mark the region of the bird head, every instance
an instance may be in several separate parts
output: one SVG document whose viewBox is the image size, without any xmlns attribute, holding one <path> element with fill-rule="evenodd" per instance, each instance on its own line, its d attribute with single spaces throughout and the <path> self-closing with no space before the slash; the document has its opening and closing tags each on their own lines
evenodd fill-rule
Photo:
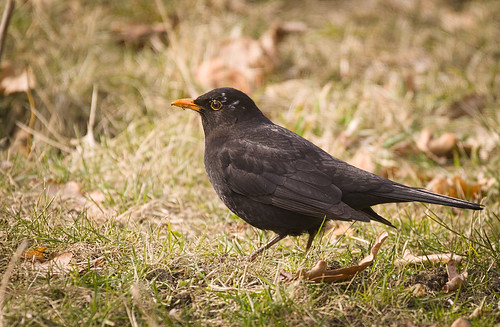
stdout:
<svg viewBox="0 0 500 327">
<path fill-rule="evenodd" d="M 206 135 L 212 130 L 220 128 L 228 128 L 238 123 L 254 119 L 262 119 L 268 121 L 256 105 L 253 100 L 244 93 L 233 88 L 218 88 L 202 95 L 195 99 L 189 98 L 175 100 L 172 105 L 197 111 L 201 116 L 204 129 Z"/>
</svg>

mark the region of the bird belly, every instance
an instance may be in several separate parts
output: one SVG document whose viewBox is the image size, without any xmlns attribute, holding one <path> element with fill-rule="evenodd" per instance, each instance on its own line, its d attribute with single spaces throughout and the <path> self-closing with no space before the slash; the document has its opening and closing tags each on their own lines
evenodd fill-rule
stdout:
<svg viewBox="0 0 500 327">
<path fill-rule="evenodd" d="M 306 233 L 312 233 L 318 230 L 324 220 L 316 217 L 311 217 L 293 212 L 268 204 L 256 201 L 252 199 L 233 192 L 228 190 L 231 194 L 223 192 L 217 192 L 220 198 L 231 211 L 246 222 L 255 227 L 264 230 L 270 230 L 280 235 L 288 235 L 297 236 Z"/>
<path fill-rule="evenodd" d="M 208 177 L 215 191 L 226 206 L 236 215 L 254 227 L 264 230 L 270 230 L 282 235 L 289 235 L 296 236 L 305 233 L 315 233 L 323 223 L 323 218 L 313 217 L 284 209 L 252 198 L 235 192 L 229 187 L 223 172 L 222 164 L 218 157 L 217 151 L 210 148 L 206 148 L 205 157 L 205 166 Z"/>
</svg>

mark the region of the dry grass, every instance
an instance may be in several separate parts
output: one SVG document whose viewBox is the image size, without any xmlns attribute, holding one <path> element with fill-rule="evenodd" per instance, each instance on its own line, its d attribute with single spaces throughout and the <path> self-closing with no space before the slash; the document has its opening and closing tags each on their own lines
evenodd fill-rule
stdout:
<svg viewBox="0 0 500 327">
<path fill-rule="evenodd" d="M 19 2 L 11 22 L 4 59 L 32 69 L 38 82 L 33 92 L 40 116 L 34 127 L 39 133 L 72 149 L 68 154 L 36 137 L 29 157 L 5 149 L 0 154 L 0 268 L 2 275 L 22 239 L 27 238 L 31 248 L 46 247 L 48 252 L 72 251 L 78 265 L 105 256 L 103 265 L 61 276 L 46 276 L 25 262 L 16 266 L 8 283 L 2 320 L 9 326 L 133 325 L 350 325 L 354 326 L 449 325 L 458 317 L 467 317 L 479 306 L 485 314 L 470 321 L 476 326 L 500 324 L 500 225 L 498 172 L 500 168 L 499 93 L 500 4 L 495 1 L 359 1 L 353 2 L 301 1 L 155 1 L 87 2 L 54 0 Z M 326 285 L 303 282 L 283 283 L 278 278 L 280 270 L 295 271 L 325 258 L 331 264 L 349 265 L 368 253 L 371 241 L 385 227 L 375 224 L 353 224 L 354 235 L 332 240 L 316 238 L 313 250 L 304 256 L 305 238 L 287 238 L 250 265 L 239 260 L 273 235 L 251 228 L 224 208 L 209 184 L 203 168 L 203 133 L 197 115 L 169 107 L 172 100 L 205 92 L 192 76 L 196 65 L 216 53 L 221 40 L 240 33 L 257 37 L 276 20 L 302 20 L 310 27 L 306 34 L 288 37 L 279 48 L 282 60 L 263 88 L 254 91 L 253 98 L 274 121 L 306 137 L 335 156 L 353 162 L 368 158 L 375 171 L 415 186 L 424 186 L 435 176 L 462 176 L 471 183 L 490 177 L 496 182 L 485 190 L 481 200 L 488 208 L 480 213 L 413 204 L 379 206 L 375 210 L 396 224 L 372 268 L 348 282 Z M 462 290 L 449 294 L 440 293 L 431 282 L 442 277 L 444 266 L 396 266 L 392 263 L 409 247 L 416 255 L 452 251 L 465 257 L 461 269 L 467 269 L 470 277 Z M 177 15 L 179 22 L 169 33 L 168 44 L 157 40 L 141 50 L 117 44 L 110 29 L 113 22 L 168 22 Z M 448 131 L 473 148 L 470 157 L 459 151 L 443 165 L 415 150 L 415 139 L 425 126 L 438 135 Z M 30 118 L 25 93 L 0 98 L 0 138 L 11 132 L 12 116 L 24 123 Z M 48 191 L 52 182 L 78 182 L 85 197 L 98 190 L 106 200 L 86 210 Z M 450 119 L 452 104 L 471 94 L 484 95 L 484 109 L 473 114 Z M 98 87 L 96 133 L 97 145 L 93 147 L 84 141 L 94 87 Z M 416 298 L 408 288 L 417 282 L 426 285 L 427 295 Z"/>
</svg>

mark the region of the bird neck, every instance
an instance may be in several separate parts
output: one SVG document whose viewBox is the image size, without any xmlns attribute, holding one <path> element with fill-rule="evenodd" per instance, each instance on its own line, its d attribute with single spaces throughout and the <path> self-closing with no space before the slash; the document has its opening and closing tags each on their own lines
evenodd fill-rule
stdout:
<svg viewBox="0 0 500 327">
<path fill-rule="evenodd" d="M 202 123 L 206 139 L 212 134 L 222 135 L 227 134 L 231 132 L 237 132 L 247 128 L 251 128 L 260 124 L 273 124 L 270 120 L 259 111 L 248 115 L 241 115 L 229 117 L 226 116 L 225 119 L 217 120 L 213 116 L 209 116 L 201 115 Z"/>
</svg>

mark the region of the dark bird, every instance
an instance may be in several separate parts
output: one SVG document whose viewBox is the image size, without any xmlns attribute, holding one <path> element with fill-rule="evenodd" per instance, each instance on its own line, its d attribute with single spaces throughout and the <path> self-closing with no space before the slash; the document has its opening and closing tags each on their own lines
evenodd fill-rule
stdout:
<svg viewBox="0 0 500 327">
<path fill-rule="evenodd" d="M 272 230 L 278 235 L 247 257 L 250 262 L 260 253 L 288 235 L 298 236 L 304 233 L 309 234 L 306 251 L 310 248 L 314 237 L 325 220 L 359 221 L 368 222 L 372 220 L 394 227 L 390 222 L 376 213 L 370 206 L 385 203 L 414 201 L 477 210 L 482 210 L 482 205 L 447 196 L 436 194 L 426 190 L 403 185 L 355 167 L 332 156 L 304 138 L 272 122 L 264 116 L 252 99 L 242 92 L 232 88 L 217 88 L 194 99 L 181 99 L 174 101 L 172 105 L 197 111 L 201 116 L 205 137 L 204 163 L 209 179 L 219 197 L 231 211 L 253 226 L 263 230 Z"/>
</svg>

